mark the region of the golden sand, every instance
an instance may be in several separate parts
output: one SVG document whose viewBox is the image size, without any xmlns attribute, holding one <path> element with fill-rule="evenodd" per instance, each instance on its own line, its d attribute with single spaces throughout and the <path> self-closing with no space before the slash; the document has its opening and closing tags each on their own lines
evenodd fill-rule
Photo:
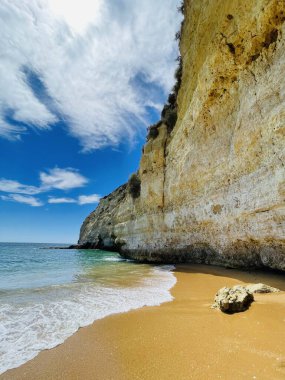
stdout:
<svg viewBox="0 0 285 380">
<path fill-rule="evenodd" d="M 56 348 L 42 352 L 36 358 L 16 369 L 8 371 L 0 378 L 13 380 L 22 379 L 34 380 L 47 379 L 120 380 L 215 379 L 285 379 L 285 293 L 255 295 L 255 301 L 249 310 L 243 313 L 228 315 L 210 308 L 217 290 L 222 287 L 245 283 L 253 283 L 262 282 L 285 291 L 285 276 L 267 273 L 249 273 L 200 265 L 196 266 L 178 266 L 175 272 L 177 283 L 171 291 L 176 300 L 157 307 L 148 307 L 122 314 L 114 315 L 98 321 L 88 327 L 81 329 L 64 343 Z"/>
</svg>

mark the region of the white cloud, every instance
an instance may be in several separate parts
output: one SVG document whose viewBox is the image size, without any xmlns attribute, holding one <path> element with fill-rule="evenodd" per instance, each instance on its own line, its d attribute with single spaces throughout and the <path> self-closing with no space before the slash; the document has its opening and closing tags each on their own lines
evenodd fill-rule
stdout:
<svg viewBox="0 0 285 380">
<path fill-rule="evenodd" d="M 48 199 L 48 203 L 53 204 L 72 203 L 77 203 L 77 201 L 75 199 L 71 198 L 56 198 L 52 197 Z"/>
<path fill-rule="evenodd" d="M 78 204 L 81 205 L 96 203 L 98 203 L 100 200 L 101 196 L 97 194 L 93 194 L 89 195 L 82 195 L 78 197 Z"/>
<path fill-rule="evenodd" d="M 88 179 L 81 175 L 76 169 L 72 168 L 55 168 L 47 170 L 46 172 L 40 172 L 40 183 L 39 187 L 27 185 L 22 184 L 15 180 L 10 180 L 4 178 L 0 179 L 0 191 L 4 192 L 21 194 L 32 195 L 38 194 L 50 191 L 54 189 L 63 190 L 69 190 L 85 186 L 88 182 Z"/>
<path fill-rule="evenodd" d="M 67 121 L 69 132 L 79 140 L 85 150 L 98 148 L 109 145 L 115 146 L 123 139 L 134 139 L 140 125 L 139 121 L 146 120 L 146 106 L 157 106 L 157 96 L 151 91 L 145 91 L 146 84 L 152 84 L 167 94 L 173 83 L 174 60 L 177 54 L 177 45 L 174 39 L 175 31 L 179 28 L 180 16 L 175 9 L 180 0 L 93 0 L 0 0 L 0 23 L 1 27 L 0 42 L 0 135 L 10 138 L 19 138 L 21 132 L 30 126 L 43 130 L 48 128 L 56 121 L 63 118 Z M 23 68 L 27 68 L 41 79 L 47 96 L 36 97 L 26 79 Z"/>
<path fill-rule="evenodd" d="M 51 197 L 48 199 L 48 203 L 53 204 L 72 203 L 78 203 L 76 204 L 81 205 L 97 203 L 100 201 L 101 196 L 97 194 L 92 194 L 90 195 L 80 195 L 77 199 L 73 198 L 55 197 Z"/>
<path fill-rule="evenodd" d="M 70 168 L 61 169 L 59 168 L 48 169 L 47 172 L 40 172 L 40 187 L 25 185 L 22 184 L 17 181 L 4 179 L 0 179 L 0 192 L 11 193 L 7 195 L 0 195 L 0 198 L 5 201 L 11 201 L 28 204 L 32 206 L 42 206 L 43 202 L 30 195 L 33 195 L 51 191 L 55 189 L 64 191 L 85 186 L 88 182 L 88 179 L 81 175 L 76 169 Z M 101 196 L 97 194 L 92 194 L 88 195 L 81 195 L 77 198 L 63 197 L 57 197 L 49 196 L 48 201 L 49 204 L 76 203 L 80 205 L 90 204 L 99 202 Z"/>
<path fill-rule="evenodd" d="M 86 29 L 90 23 L 95 23 L 99 22 L 101 15 L 101 11 L 103 4 L 103 0 L 82 0 L 78 1 L 62 0 L 48 0 L 50 6 L 52 10 L 55 15 L 61 17 L 68 25 L 72 27 L 75 32 L 80 33 L 85 33 Z"/>
<path fill-rule="evenodd" d="M 20 183 L 17 181 L 4 179 L 0 179 L 0 191 L 5 192 L 24 194 L 28 194 L 30 195 L 37 194 L 41 192 L 41 189 L 34 186 L 24 185 Z"/>
<path fill-rule="evenodd" d="M 43 203 L 39 200 L 36 198 L 32 196 L 29 196 L 17 194 L 10 194 L 7 196 L 0 196 L 2 200 L 6 201 L 10 201 L 27 204 L 34 207 L 38 207 L 43 205 Z"/>
<path fill-rule="evenodd" d="M 75 169 L 71 168 L 63 169 L 57 168 L 50 169 L 46 172 L 40 172 L 41 187 L 44 191 L 44 189 L 50 190 L 48 189 L 54 189 L 67 190 L 75 188 L 81 187 L 87 184 L 88 180 L 83 176 Z"/>
</svg>

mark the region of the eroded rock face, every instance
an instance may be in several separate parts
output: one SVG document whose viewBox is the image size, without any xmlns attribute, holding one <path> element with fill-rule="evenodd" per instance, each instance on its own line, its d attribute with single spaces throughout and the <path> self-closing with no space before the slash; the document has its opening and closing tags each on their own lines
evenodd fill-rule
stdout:
<svg viewBox="0 0 285 380">
<path fill-rule="evenodd" d="M 158 136 L 149 139 L 144 147 L 139 170 L 141 185 L 140 197 L 133 199 L 123 187 L 102 200 L 96 211 L 87 218 L 81 229 L 79 243 L 94 243 L 99 236 L 106 248 L 114 246 L 114 240 L 120 242 L 119 248 L 122 255 L 142 261 L 159 262 L 190 262 L 249 268 L 262 267 L 285 270 L 285 23 L 285 2 L 277 0 L 258 0 L 254 1 L 226 0 L 209 1 L 203 0 L 185 0 L 185 19 L 182 30 L 180 48 L 183 65 L 181 87 L 178 94 L 178 121 L 170 135 L 167 131 L 167 127 L 162 123 L 158 129 Z"/>
<path fill-rule="evenodd" d="M 101 199 L 100 203 L 95 211 L 90 214 L 85 220 L 80 231 L 80 238 L 78 242 L 79 247 L 84 248 L 119 250 L 121 246 L 117 237 L 114 233 L 115 227 L 118 222 L 117 215 L 120 205 L 124 203 L 127 192 L 127 185 L 122 185 L 109 195 Z"/>
<path fill-rule="evenodd" d="M 243 286 L 238 285 L 231 288 L 225 287 L 218 291 L 215 297 L 215 302 L 212 308 L 219 308 L 222 312 L 231 314 L 233 313 L 242 312 L 248 309 L 250 305 L 254 300 L 253 294 L 247 288 Z"/>
</svg>

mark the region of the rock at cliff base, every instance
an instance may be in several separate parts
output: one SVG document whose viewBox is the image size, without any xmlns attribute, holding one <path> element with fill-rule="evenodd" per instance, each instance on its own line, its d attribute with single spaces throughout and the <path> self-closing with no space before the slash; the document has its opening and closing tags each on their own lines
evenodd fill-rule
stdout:
<svg viewBox="0 0 285 380">
<path fill-rule="evenodd" d="M 218 291 L 215 297 L 215 302 L 212 308 L 219 308 L 222 312 L 230 314 L 240 312 L 247 310 L 250 305 L 254 300 L 253 294 L 244 286 L 237 285 L 231 288 L 225 287 Z"/>
<path fill-rule="evenodd" d="M 262 283 L 257 283 L 259 284 L 250 284 L 246 286 L 246 288 L 249 292 L 254 293 L 273 293 L 280 292 L 280 290 L 276 288 L 270 286 Z"/>
</svg>

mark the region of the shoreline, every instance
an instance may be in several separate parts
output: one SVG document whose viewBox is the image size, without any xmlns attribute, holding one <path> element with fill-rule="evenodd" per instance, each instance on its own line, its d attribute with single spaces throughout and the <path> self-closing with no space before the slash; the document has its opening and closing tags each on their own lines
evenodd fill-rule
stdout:
<svg viewBox="0 0 285 380">
<path fill-rule="evenodd" d="M 285 279 L 283 274 L 267 272 L 243 272 L 238 270 L 202 265 L 177 265 L 174 272 L 177 282 L 170 291 L 175 300 L 156 306 L 145 307 L 124 313 L 111 315 L 79 330 L 62 344 L 50 350 L 42 351 L 37 357 L 17 368 L 8 371 L 1 375 L 0 379 L 44 379 L 108 379 L 121 380 L 136 379 L 144 380 L 157 379 L 228 379 L 232 378 L 285 379 Z M 283 293 L 271 294 L 255 294 L 255 301 L 247 312 L 231 315 L 227 315 L 210 308 L 216 292 L 222 287 L 245 283 L 256 283 L 261 282 L 281 289 Z"/>
</svg>

